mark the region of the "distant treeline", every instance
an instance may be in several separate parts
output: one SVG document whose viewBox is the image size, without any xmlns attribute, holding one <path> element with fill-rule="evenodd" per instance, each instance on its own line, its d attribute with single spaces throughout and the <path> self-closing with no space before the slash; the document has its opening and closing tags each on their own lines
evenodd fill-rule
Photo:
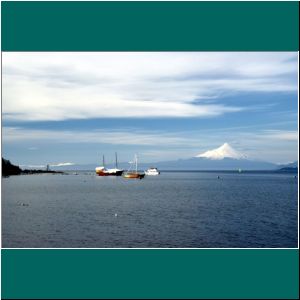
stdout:
<svg viewBox="0 0 300 300">
<path fill-rule="evenodd" d="M 25 174 L 31 174 L 50 173 L 57 173 L 61 174 L 65 172 L 58 171 L 44 170 L 28 169 L 22 170 L 19 166 L 13 165 L 10 161 L 3 158 L 2 159 L 2 176 L 18 175 Z"/>
</svg>

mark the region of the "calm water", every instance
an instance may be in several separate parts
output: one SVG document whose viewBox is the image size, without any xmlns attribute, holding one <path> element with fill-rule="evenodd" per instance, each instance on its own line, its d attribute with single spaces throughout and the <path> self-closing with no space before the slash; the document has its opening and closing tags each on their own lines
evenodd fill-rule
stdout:
<svg viewBox="0 0 300 300">
<path fill-rule="evenodd" d="M 35 175 L 13 176 L 2 179 L 2 247 L 98 247 L 195 247 L 199 248 L 216 247 L 297 247 L 297 181 L 293 174 L 243 173 L 204 173 L 200 172 L 188 173 L 164 173 L 156 177 L 147 177 L 143 180 L 128 180 L 118 177 L 113 178 L 97 177 L 92 173 L 82 172 L 77 175 Z"/>
</svg>

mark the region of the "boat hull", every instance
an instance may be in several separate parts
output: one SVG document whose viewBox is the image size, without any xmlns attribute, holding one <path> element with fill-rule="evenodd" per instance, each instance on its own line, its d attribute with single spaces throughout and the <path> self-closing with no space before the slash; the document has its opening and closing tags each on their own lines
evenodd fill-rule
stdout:
<svg viewBox="0 0 300 300">
<path fill-rule="evenodd" d="M 110 172 L 104 171 L 96 171 L 96 174 L 99 176 L 121 176 L 123 174 L 123 170 L 121 170 L 119 171 Z"/>
<path fill-rule="evenodd" d="M 141 179 L 145 177 L 145 174 L 137 173 L 127 173 L 123 174 L 123 177 L 127 179 Z"/>
<path fill-rule="evenodd" d="M 148 176 L 155 176 L 160 175 L 160 172 L 155 173 L 151 172 L 144 171 L 146 172 L 144 173 Z"/>
</svg>

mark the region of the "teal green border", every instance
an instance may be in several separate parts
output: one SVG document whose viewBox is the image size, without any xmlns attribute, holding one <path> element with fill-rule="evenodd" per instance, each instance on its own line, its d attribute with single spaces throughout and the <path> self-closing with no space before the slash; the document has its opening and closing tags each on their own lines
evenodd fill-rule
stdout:
<svg viewBox="0 0 300 300">
<path fill-rule="evenodd" d="M 2 51 L 299 51 L 298 27 L 299 21 L 299 2 L 1 2 L 2 22 Z M 29 250 L 5 249 L 1 251 L 2 265 L 2 299 L 57 298 L 129 298 L 242 298 L 297 299 L 299 294 L 298 275 L 298 266 L 299 254 L 297 249 L 281 250 L 228 250 L 136 250 Z"/>
<path fill-rule="evenodd" d="M 298 51 L 299 45 L 299 23 L 298 2 L 178 2 L 66 2 L 62 1 L 54 2 L 4 2 L 2 4 L 2 51 Z"/>
<path fill-rule="evenodd" d="M 79 299 L 113 298 L 134 299 L 142 298 L 155 299 L 195 299 L 199 298 L 212 299 L 298 299 L 298 250 L 207 250 L 118 250 L 2 250 L 2 295 L 4 299 L 70 298 Z"/>
</svg>

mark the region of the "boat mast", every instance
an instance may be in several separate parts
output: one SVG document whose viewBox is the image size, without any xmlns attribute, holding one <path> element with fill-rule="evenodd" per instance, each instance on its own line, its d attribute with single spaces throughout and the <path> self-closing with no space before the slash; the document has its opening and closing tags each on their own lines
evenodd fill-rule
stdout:
<svg viewBox="0 0 300 300">
<path fill-rule="evenodd" d="M 116 158 L 115 166 L 117 170 L 118 168 L 117 156 L 117 152 L 115 152 L 115 160 Z"/>
<path fill-rule="evenodd" d="M 137 172 L 137 155 L 135 153 L 135 157 L 136 169 L 136 174 Z"/>
<path fill-rule="evenodd" d="M 105 163 L 104 154 L 103 157 L 103 167 L 105 167 Z"/>
</svg>

